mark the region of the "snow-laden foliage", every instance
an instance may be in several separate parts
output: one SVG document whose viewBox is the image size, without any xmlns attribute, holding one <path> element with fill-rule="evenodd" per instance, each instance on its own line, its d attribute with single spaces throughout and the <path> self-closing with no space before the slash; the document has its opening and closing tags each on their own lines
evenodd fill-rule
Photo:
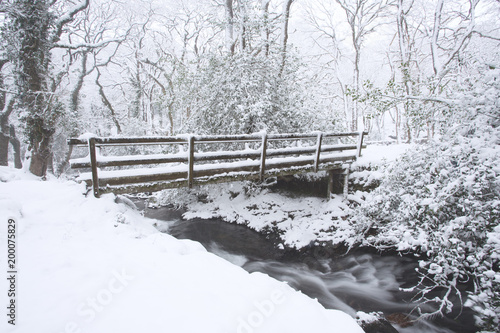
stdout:
<svg viewBox="0 0 500 333">
<path fill-rule="evenodd" d="M 373 198 L 360 208 L 357 222 L 364 221 L 363 227 L 366 232 L 366 242 L 377 247 L 393 247 L 401 251 L 409 250 L 422 252 L 425 259 L 421 260 L 420 269 L 422 283 L 418 286 L 422 303 L 435 303 L 438 307 L 434 314 L 450 313 L 454 305 L 453 298 L 459 296 L 458 283 L 472 281 L 474 286 L 465 304 L 475 311 L 478 325 L 486 330 L 498 331 L 500 320 L 500 131 L 498 125 L 500 85 L 498 71 L 493 71 L 468 94 L 464 96 L 461 110 L 466 122 L 460 125 L 438 141 L 431 142 L 426 146 L 407 153 L 397 162 L 386 168 L 384 181 L 373 194 Z M 429 291 L 442 291 L 440 298 L 428 297 Z"/>
<path fill-rule="evenodd" d="M 302 107 L 304 100 L 304 90 L 298 82 L 295 65 L 286 66 L 284 70 L 280 69 L 278 57 L 256 57 L 251 55 L 244 54 L 231 57 L 211 57 L 194 76 L 198 88 L 196 95 L 187 96 L 190 103 L 187 107 L 193 110 L 185 130 L 203 134 L 253 133 L 263 130 L 270 132 L 294 132 L 307 130 L 311 118 Z"/>
</svg>

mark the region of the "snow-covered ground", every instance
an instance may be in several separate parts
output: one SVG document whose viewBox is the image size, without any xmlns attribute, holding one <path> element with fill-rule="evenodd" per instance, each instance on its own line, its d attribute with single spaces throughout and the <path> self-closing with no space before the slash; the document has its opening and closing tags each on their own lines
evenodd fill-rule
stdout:
<svg viewBox="0 0 500 333">
<path fill-rule="evenodd" d="M 292 198 L 277 193 L 273 193 L 265 189 L 250 196 L 246 196 L 243 183 L 235 183 L 226 186 L 222 191 L 216 191 L 213 186 L 207 187 L 208 202 L 193 202 L 187 206 L 188 211 L 182 216 L 187 219 L 196 218 L 221 218 L 225 221 L 242 224 L 258 231 L 272 230 L 277 231 L 286 246 L 300 248 L 305 246 L 315 241 L 331 241 L 335 243 L 347 242 L 355 236 L 348 222 L 345 217 L 350 210 L 339 195 L 329 202 L 324 199 L 312 197 L 302 198 Z M 236 197 L 232 198 L 233 193 L 238 193 Z"/>
<path fill-rule="evenodd" d="M 250 273 L 208 252 L 198 243 L 174 238 L 159 232 L 153 226 L 154 221 L 145 218 L 125 204 L 116 204 L 114 195 L 106 195 L 99 199 L 82 196 L 82 185 L 58 180 L 42 181 L 21 171 L 0 166 L 0 215 L 2 219 L 0 235 L 0 266 L 3 272 L 0 281 L 2 312 L 1 332 L 51 333 L 100 332 L 197 332 L 287 332 L 363 332 L 354 320 L 343 312 L 325 309 L 316 301 L 261 273 Z M 7 225 L 9 219 L 16 222 L 16 274 L 15 298 L 9 298 L 6 291 L 10 288 L 7 271 Z M 15 326 L 8 324 L 7 305 L 11 299 L 15 299 Z"/>
<path fill-rule="evenodd" d="M 390 145 L 369 145 L 364 149 L 362 151 L 362 156 L 355 161 L 352 166 L 354 168 L 361 165 L 365 166 L 370 164 L 374 165 L 378 165 L 386 162 L 390 162 L 394 161 L 404 153 L 409 150 L 415 146 L 412 144 L 394 144 Z"/>
</svg>

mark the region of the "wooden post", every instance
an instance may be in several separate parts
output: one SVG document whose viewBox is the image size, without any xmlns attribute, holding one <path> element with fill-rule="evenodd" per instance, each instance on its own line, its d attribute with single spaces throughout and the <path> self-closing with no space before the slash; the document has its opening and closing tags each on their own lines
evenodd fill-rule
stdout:
<svg viewBox="0 0 500 333">
<path fill-rule="evenodd" d="M 357 152 L 356 156 L 358 157 L 361 157 L 361 149 L 363 144 L 364 132 L 360 130 L 359 135 L 357 148 Z"/>
<path fill-rule="evenodd" d="M 95 138 L 91 137 L 93 138 L 89 138 L 88 142 L 90 159 L 91 163 L 92 179 L 93 192 L 95 197 L 99 198 L 100 194 L 99 193 L 99 182 L 98 177 L 97 162 L 96 153 Z"/>
<path fill-rule="evenodd" d="M 193 184 L 194 164 L 194 136 L 190 136 L 188 142 L 188 178 L 188 187 L 192 189 Z"/>
<path fill-rule="evenodd" d="M 265 133 L 262 138 L 261 156 L 260 173 L 260 182 L 263 182 L 264 180 L 265 168 L 266 160 L 267 140 L 267 133 Z"/>
<path fill-rule="evenodd" d="M 322 142 L 323 133 L 319 133 L 317 137 L 316 153 L 314 167 L 314 172 L 318 172 L 319 165 L 320 159 L 321 146 Z"/>
<path fill-rule="evenodd" d="M 350 168 L 350 165 L 348 165 L 344 172 L 344 178 L 343 195 L 343 199 L 346 200 L 347 200 L 348 192 L 348 184 Z"/>
<path fill-rule="evenodd" d="M 335 173 L 334 170 L 328 170 L 328 185 L 327 194 L 327 198 L 329 201 L 333 192 L 334 186 L 334 177 Z"/>
</svg>

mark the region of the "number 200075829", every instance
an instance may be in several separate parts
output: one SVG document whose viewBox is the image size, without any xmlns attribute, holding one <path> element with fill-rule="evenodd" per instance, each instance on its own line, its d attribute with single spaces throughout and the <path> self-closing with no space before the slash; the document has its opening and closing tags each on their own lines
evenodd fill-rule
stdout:
<svg viewBox="0 0 500 333">
<path fill-rule="evenodd" d="M 8 223 L 8 232 L 7 236 L 8 250 L 8 266 L 11 270 L 15 269 L 16 263 L 16 227 L 15 220 L 9 218 Z"/>
</svg>

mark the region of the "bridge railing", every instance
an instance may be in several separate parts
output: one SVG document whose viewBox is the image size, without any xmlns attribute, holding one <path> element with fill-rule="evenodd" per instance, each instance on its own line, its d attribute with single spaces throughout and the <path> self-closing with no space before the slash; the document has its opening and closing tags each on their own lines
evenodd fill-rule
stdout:
<svg viewBox="0 0 500 333">
<path fill-rule="evenodd" d="M 186 135 L 159 137 L 131 137 L 109 138 L 89 136 L 89 137 L 68 139 L 68 145 L 88 148 L 88 156 L 70 160 L 72 169 L 88 169 L 91 171 L 81 173 L 78 179 L 87 183 L 96 197 L 108 192 L 119 193 L 149 192 L 184 186 L 249 179 L 262 181 L 267 177 L 325 170 L 342 169 L 344 164 L 353 162 L 362 153 L 364 132 L 334 133 L 315 132 L 298 134 L 272 134 L 262 133 L 247 135 Z M 113 155 L 113 147 L 132 147 L 154 145 L 160 147 L 160 153 L 126 154 Z"/>
</svg>

